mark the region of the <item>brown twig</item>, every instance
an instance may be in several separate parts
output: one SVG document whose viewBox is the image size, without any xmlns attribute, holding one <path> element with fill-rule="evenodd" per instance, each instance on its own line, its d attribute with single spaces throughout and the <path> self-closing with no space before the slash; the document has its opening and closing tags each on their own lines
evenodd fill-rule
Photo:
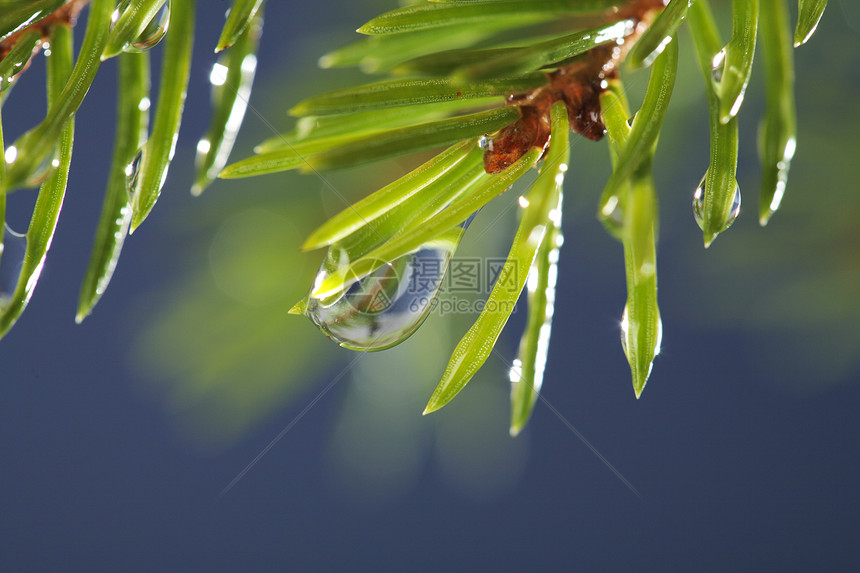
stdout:
<svg viewBox="0 0 860 573">
<path fill-rule="evenodd" d="M 52 27 L 59 25 L 65 25 L 71 27 L 75 25 L 79 14 L 83 7 L 91 1 L 89 0 L 69 0 L 54 12 L 31 25 L 17 31 L 0 41 L 0 60 L 4 59 L 23 35 L 31 31 L 35 30 L 40 32 L 42 39 L 33 52 L 33 56 L 39 51 L 41 44 L 49 35 Z M 20 73 L 29 66 L 29 59 L 22 68 Z"/>
<path fill-rule="evenodd" d="M 580 59 L 549 74 L 547 84 L 524 94 L 516 94 L 508 97 L 508 105 L 518 106 L 521 114 L 520 119 L 503 129 L 493 138 L 487 141 L 484 152 L 484 165 L 486 173 L 499 173 L 522 157 L 533 147 L 546 149 L 550 134 L 550 111 L 554 102 L 561 101 L 566 104 L 571 130 L 591 140 L 599 140 L 606 134 L 599 102 L 600 95 L 607 87 L 607 80 L 616 75 L 618 65 L 637 38 L 643 33 L 656 13 L 664 7 L 663 0 L 633 0 L 624 6 L 612 10 L 604 16 L 610 21 L 632 20 L 630 31 L 621 45 L 611 44 L 595 47 Z"/>
</svg>

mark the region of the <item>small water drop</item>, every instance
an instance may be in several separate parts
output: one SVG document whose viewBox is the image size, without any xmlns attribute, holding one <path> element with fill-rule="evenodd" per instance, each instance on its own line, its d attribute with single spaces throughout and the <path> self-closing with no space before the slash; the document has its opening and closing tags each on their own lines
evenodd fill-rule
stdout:
<svg viewBox="0 0 860 573">
<path fill-rule="evenodd" d="M 631 325 L 628 315 L 628 306 L 626 303 L 621 318 L 620 328 L 621 332 L 620 334 L 622 349 L 629 360 L 629 340 L 635 342 L 635 338 L 638 334 L 638 325 Z M 662 319 L 657 315 L 656 322 L 656 335 L 654 338 L 654 343 L 653 354 L 655 357 L 660 354 L 662 346 Z"/>
<path fill-rule="evenodd" d="M 482 149 L 487 150 L 493 152 L 494 148 L 493 143 L 493 139 L 489 137 L 485 136 L 481 136 L 478 141 L 478 146 Z"/>
<path fill-rule="evenodd" d="M 16 289 L 25 258 L 27 241 L 26 235 L 18 233 L 11 229 L 8 224 L 4 224 L 4 230 L 0 244 L 0 309 L 4 308 Z"/>
<path fill-rule="evenodd" d="M 622 348 L 626 357 L 628 354 L 628 346 L 629 328 L 628 311 L 628 307 L 629 306 L 625 305 L 622 315 L 620 326 L 621 333 L 620 333 Z"/>
<path fill-rule="evenodd" d="M 711 73 L 713 81 L 716 83 L 720 83 L 722 79 L 725 67 L 725 60 L 726 52 L 724 47 L 721 51 L 716 54 L 712 60 L 712 69 Z"/>
<path fill-rule="evenodd" d="M 694 217 L 696 222 L 701 229 L 704 231 L 705 191 L 707 176 L 707 171 L 694 193 L 692 204 Z M 735 187 L 735 192 L 730 210 L 727 218 L 724 222 L 721 232 L 733 224 L 739 214 L 741 205 L 741 195 L 739 187 L 736 182 Z"/>
<path fill-rule="evenodd" d="M 142 159 L 143 152 L 142 147 L 136 154 L 132 161 L 125 167 L 126 183 L 126 187 L 130 197 L 134 193 Z"/>
<path fill-rule="evenodd" d="M 424 247 L 413 253 L 384 264 L 368 276 L 352 284 L 345 294 L 331 304 L 326 305 L 321 301 L 311 298 L 305 313 L 325 334 L 343 347 L 363 351 L 383 350 L 406 340 L 423 322 L 434 307 L 456 243 L 445 249 L 434 242 L 433 247 Z M 315 283 L 318 284 L 328 276 L 332 269 L 350 263 L 345 250 L 333 247 L 327 255 Z"/>
<path fill-rule="evenodd" d="M 643 58 L 642 63 L 642 67 L 650 67 L 659 55 L 664 51 L 666 47 L 672 40 L 672 36 L 666 36 L 654 50 L 649 54 Z"/>
<path fill-rule="evenodd" d="M 624 225 L 624 212 L 619 200 L 618 196 L 611 196 L 602 207 L 600 211 L 601 219 L 605 227 L 613 236 L 620 237 L 623 231 Z"/>
<path fill-rule="evenodd" d="M 161 42 L 165 36 L 169 27 L 170 17 L 170 3 L 168 0 L 159 11 L 146 26 L 141 34 L 130 43 L 123 48 L 123 52 L 140 53 L 151 49 Z"/>
<path fill-rule="evenodd" d="M 24 187 L 36 187 L 40 185 L 53 174 L 60 164 L 59 155 L 59 148 L 57 145 L 52 152 L 46 155 L 42 161 L 30 174 L 25 181 Z"/>
<path fill-rule="evenodd" d="M 736 182 L 735 188 L 735 192 L 730 210 L 729 216 L 725 222 L 725 226 L 727 227 L 734 223 L 738 216 L 740 211 L 741 205 L 741 195 L 739 187 Z"/>
<path fill-rule="evenodd" d="M 696 223 L 702 229 L 704 229 L 704 196 L 707 174 L 705 174 L 694 192 L 693 201 L 693 212 Z"/>
</svg>

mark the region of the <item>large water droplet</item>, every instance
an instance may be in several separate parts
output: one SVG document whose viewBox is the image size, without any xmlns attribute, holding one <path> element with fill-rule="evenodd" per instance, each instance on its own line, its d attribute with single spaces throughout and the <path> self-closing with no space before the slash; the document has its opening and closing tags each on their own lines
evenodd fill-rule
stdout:
<svg viewBox="0 0 860 573">
<path fill-rule="evenodd" d="M 344 347 L 356 350 L 381 350 L 395 345 L 405 340 L 422 324 L 434 306 L 459 236 L 457 241 L 446 248 L 434 242 L 432 247 L 424 247 L 413 253 L 384 264 L 368 276 L 352 284 L 345 294 L 329 305 L 315 299 L 310 299 L 306 314 L 325 334 Z M 337 268 L 350 263 L 344 249 L 333 247 L 327 255 L 315 283 L 317 284 Z"/>
<path fill-rule="evenodd" d="M 699 227 L 704 230 L 705 191 L 707 176 L 707 171 L 694 193 L 692 205 L 693 205 L 693 212 L 695 220 Z M 735 192 L 730 210 L 727 219 L 723 222 L 723 226 L 721 232 L 733 224 L 739 214 L 741 203 L 741 195 L 739 187 L 736 182 L 735 187 Z"/>
<path fill-rule="evenodd" d="M 26 235 L 15 232 L 8 225 L 4 223 L 4 231 L 0 245 L 0 308 L 5 307 L 17 287 L 25 256 L 27 242 Z"/>
<path fill-rule="evenodd" d="M 123 47 L 123 52 L 140 53 L 151 49 L 162 41 L 166 34 L 169 26 L 170 18 L 170 3 L 168 0 L 159 11 L 146 26 L 141 34 L 130 43 Z"/>
</svg>

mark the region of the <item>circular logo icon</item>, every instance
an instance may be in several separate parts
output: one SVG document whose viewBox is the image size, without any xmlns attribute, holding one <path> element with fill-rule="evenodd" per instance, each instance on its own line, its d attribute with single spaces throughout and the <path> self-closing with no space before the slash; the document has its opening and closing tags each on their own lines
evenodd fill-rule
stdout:
<svg viewBox="0 0 860 573">
<path fill-rule="evenodd" d="M 383 313 L 390 309 L 399 297 L 401 290 L 401 274 L 403 265 L 396 261 L 390 262 L 379 259 L 368 261 L 368 267 L 377 267 L 371 273 L 361 278 L 351 271 L 347 274 L 346 282 L 354 281 L 345 294 L 343 300 L 356 310 L 362 313 L 374 315 Z"/>
</svg>

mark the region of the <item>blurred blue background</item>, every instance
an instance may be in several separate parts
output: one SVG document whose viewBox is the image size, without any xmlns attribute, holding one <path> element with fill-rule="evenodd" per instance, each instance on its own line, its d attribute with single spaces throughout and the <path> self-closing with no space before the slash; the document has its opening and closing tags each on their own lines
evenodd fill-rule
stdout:
<svg viewBox="0 0 860 573">
<path fill-rule="evenodd" d="M 96 223 L 113 136 L 115 65 L 106 63 L 79 114 L 71 179 L 57 234 L 31 305 L 0 348 L 0 571 L 633 570 L 852 570 L 860 565 L 860 232 L 860 187 L 856 173 L 860 124 L 860 12 L 855 2 L 832 1 L 812 42 L 797 51 L 799 129 L 797 150 L 783 207 L 765 230 L 757 226 L 756 128 L 764 109 L 759 68 L 742 109 L 740 183 L 745 202 L 736 225 L 705 252 L 690 210 L 691 195 L 707 164 L 707 115 L 688 37 L 682 36 L 681 74 L 655 164 L 662 213 L 659 252 L 663 347 L 642 400 L 635 401 L 618 337 L 625 292 L 622 252 L 593 216 L 609 168 L 605 145 L 575 140 L 566 188 L 565 227 L 553 335 L 543 394 L 556 412 L 539 402 L 527 430 L 515 440 L 508 437 L 507 363 L 493 358 L 456 401 L 432 417 L 419 415 L 455 344 L 474 316 L 432 316 L 416 336 L 392 351 L 363 355 L 336 348 L 305 320 L 285 313 L 309 286 L 320 256 L 296 251 L 304 235 L 343 205 L 313 176 L 290 174 L 216 183 L 202 198 L 190 198 L 194 147 L 208 122 L 208 75 L 227 2 L 201 2 L 195 65 L 177 154 L 161 200 L 146 223 L 128 240 L 110 288 L 89 319 L 74 325 L 75 304 Z M 252 105 L 274 127 L 289 128 L 284 109 L 314 92 L 355 82 L 355 73 L 315 70 L 316 57 L 353 39 L 350 31 L 394 3 L 327 0 L 319 3 L 269 2 Z M 483 211 L 464 238 L 462 256 L 504 255 L 514 230 L 512 192 Z M 9 141 L 41 117 L 40 68 L 27 72 L 3 111 Z M 326 176 L 339 191 L 353 200 L 403 172 L 407 161 Z M 272 132 L 251 111 L 233 157 L 242 157 Z M 26 190 L 10 197 L 11 226 L 23 230 L 34 198 Z M 498 351 L 513 359 L 525 313 L 515 313 Z M 628 76 L 630 92 L 641 93 L 647 71 Z M 637 493 L 600 460 L 570 427 L 585 437 Z"/>
</svg>

